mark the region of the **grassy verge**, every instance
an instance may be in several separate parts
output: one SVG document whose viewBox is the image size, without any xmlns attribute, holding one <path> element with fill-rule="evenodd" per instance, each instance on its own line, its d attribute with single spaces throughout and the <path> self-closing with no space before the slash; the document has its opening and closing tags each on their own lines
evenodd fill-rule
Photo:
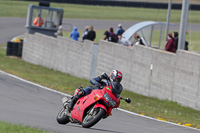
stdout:
<svg viewBox="0 0 200 133">
<path fill-rule="evenodd" d="M 19 125 L 10 124 L 5 122 L 0 122 L 0 125 L 1 133 L 46 133 L 48 132 L 37 129 L 32 128 L 27 126 Z"/>
<path fill-rule="evenodd" d="M 151 20 L 154 21 L 166 21 L 167 15 L 167 9 L 157 9 L 137 8 L 130 7 L 100 6 L 81 5 L 75 4 L 67 4 L 51 3 L 51 7 L 61 8 L 64 9 L 64 18 L 68 18 L 89 19 L 101 19 L 120 20 L 141 21 Z M 0 0 L 0 7 L 1 11 L 0 13 L 0 17 L 26 17 L 27 15 L 28 4 L 38 5 L 38 2 L 28 2 L 22 1 Z M 188 23 L 200 23 L 200 16 L 199 18 L 200 12 L 198 11 L 190 11 L 189 13 L 189 17 L 191 21 Z M 181 10 L 171 10 L 171 22 L 175 22 L 179 23 L 180 22 Z"/>
<path fill-rule="evenodd" d="M 50 69 L 35 65 L 25 62 L 22 60 L 17 58 L 9 57 L 5 56 L 6 52 L 6 50 L 1 48 L 6 46 L 4 45 L 0 45 L 0 70 L 6 71 L 7 72 L 18 76 L 31 81 L 51 88 L 56 90 L 70 94 L 73 94 L 75 88 L 81 85 L 84 87 L 90 85 L 88 80 L 82 79 L 75 77 L 56 71 Z M 159 119 L 173 122 L 188 126 L 191 126 L 200 129 L 200 111 L 195 110 L 190 108 L 183 107 L 174 102 L 173 102 L 166 100 L 161 100 L 154 98 L 147 97 L 133 93 L 129 91 L 124 90 L 122 93 L 123 98 L 124 97 L 128 97 L 132 99 L 132 103 L 128 104 L 123 101 L 122 102 L 120 106 L 121 108 L 134 112 L 144 115 L 150 116 Z"/>
</svg>

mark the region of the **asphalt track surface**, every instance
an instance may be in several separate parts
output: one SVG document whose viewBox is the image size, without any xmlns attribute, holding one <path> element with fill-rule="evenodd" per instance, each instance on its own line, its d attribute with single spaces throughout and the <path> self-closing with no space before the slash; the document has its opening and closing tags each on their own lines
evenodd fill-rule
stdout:
<svg viewBox="0 0 200 133">
<path fill-rule="evenodd" d="M 94 26 L 94 30 L 109 30 L 110 27 L 112 27 L 116 30 L 118 24 L 121 23 L 124 29 L 128 29 L 131 26 L 139 22 L 133 21 L 114 20 L 97 20 L 79 19 L 63 19 L 63 24 L 64 30 L 70 30 L 72 25 L 78 27 L 79 30 L 84 30 L 84 27 L 87 25 L 92 25 Z M 7 42 L 8 41 L 17 36 L 22 35 L 26 32 L 26 26 L 25 28 L 26 22 L 26 18 L 6 18 L 8 17 L 1 18 L 0 16 L 0 44 L 6 44 Z M 187 30 L 196 31 L 200 31 L 200 24 L 190 24 L 192 25 L 188 25 Z M 174 24 L 174 25 L 169 27 L 169 30 L 172 31 L 179 31 L 179 24 Z"/>
<path fill-rule="evenodd" d="M 149 118 L 144 117 L 133 113 L 129 113 L 119 110 L 113 110 L 113 116 L 106 119 L 102 120 L 90 129 L 84 129 L 79 125 L 73 124 L 63 125 L 59 125 L 56 120 L 56 116 L 62 106 L 61 101 L 63 94 L 52 90 L 21 79 L 0 71 L 0 121 L 4 121 L 17 124 L 22 124 L 52 132 L 67 133 L 65 132 L 74 133 L 94 133 L 92 132 L 99 133 L 200 133 L 200 130 L 195 129 L 182 126 Z M 14 37 L 22 34 L 26 31 L 25 26 L 26 19 L 22 18 L 0 18 L 0 39 L 1 43 L 6 42 Z M 82 20 L 80 26 L 77 25 L 81 21 L 75 20 L 63 20 L 70 24 L 73 21 L 77 21 L 73 23 L 79 27 L 83 27 L 91 24 L 95 26 L 95 29 L 107 29 L 112 25 L 116 25 L 121 22 L 125 26 L 131 22 L 127 21 L 123 21 L 87 20 Z M 98 22 L 95 25 L 94 22 Z M 129 25 L 131 26 L 133 22 Z M 102 23 L 106 23 L 105 25 Z M 103 25 L 102 27 L 99 25 Z"/>
<path fill-rule="evenodd" d="M 68 132 L 69 133 L 104 133 L 199 133 L 200 131 L 195 129 L 190 128 L 176 125 L 170 123 L 159 121 L 160 120 L 151 119 L 136 115 L 132 113 L 128 113 L 120 110 L 112 110 L 112 116 L 102 120 L 90 129 L 86 129 L 81 127 L 81 125 L 71 124 L 63 125 L 59 125 L 56 120 L 57 113 L 58 113 L 62 106 L 61 101 L 63 94 L 41 86 L 31 83 L 19 78 L 0 71 L 0 121 L 5 121 L 11 123 L 17 124 L 21 124 L 48 131 L 53 132 L 64 133 Z"/>
</svg>

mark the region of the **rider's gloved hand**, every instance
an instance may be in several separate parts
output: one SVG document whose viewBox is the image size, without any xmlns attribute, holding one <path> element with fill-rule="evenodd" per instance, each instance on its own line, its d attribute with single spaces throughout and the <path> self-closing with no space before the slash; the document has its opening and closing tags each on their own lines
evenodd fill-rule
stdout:
<svg viewBox="0 0 200 133">
<path fill-rule="evenodd" d="M 95 83 L 95 87 L 98 87 L 100 90 L 101 86 L 101 83 L 97 83 L 96 85 Z"/>
<path fill-rule="evenodd" d="M 102 73 L 100 76 L 101 81 L 103 79 L 107 79 L 108 81 L 109 78 L 107 74 L 106 73 Z"/>
</svg>

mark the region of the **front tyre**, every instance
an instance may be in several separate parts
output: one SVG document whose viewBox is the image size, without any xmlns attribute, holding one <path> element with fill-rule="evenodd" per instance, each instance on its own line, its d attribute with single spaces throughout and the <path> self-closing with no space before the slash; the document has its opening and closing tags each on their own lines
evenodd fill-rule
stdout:
<svg viewBox="0 0 200 133">
<path fill-rule="evenodd" d="M 70 121 L 68 116 L 66 114 L 66 109 L 64 108 L 63 107 L 59 113 L 58 112 L 57 118 L 57 122 L 60 124 L 66 124 Z"/>
<path fill-rule="evenodd" d="M 91 109 L 93 110 L 89 112 L 84 118 L 82 122 L 82 127 L 86 128 L 90 128 L 91 127 L 101 120 L 101 119 L 106 113 L 106 111 L 104 109 L 100 108 L 93 108 L 95 109 Z"/>
</svg>

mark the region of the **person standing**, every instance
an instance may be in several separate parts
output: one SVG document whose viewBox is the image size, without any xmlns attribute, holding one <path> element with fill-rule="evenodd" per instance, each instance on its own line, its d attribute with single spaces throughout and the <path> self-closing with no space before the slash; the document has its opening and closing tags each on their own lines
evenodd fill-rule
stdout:
<svg viewBox="0 0 200 133">
<path fill-rule="evenodd" d="M 78 41 L 78 39 L 80 36 L 79 31 L 78 33 L 78 28 L 76 27 L 75 26 L 73 30 L 70 34 L 70 36 L 72 40 Z"/>
<path fill-rule="evenodd" d="M 177 51 L 178 47 L 178 38 L 179 40 L 178 36 L 178 32 L 173 32 L 173 36 L 175 44 L 175 48 Z"/>
<path fill-rule="evenodd" d="M 144 42 L 142 38 L 136 33 L 133 34 L 135 35 L 133 35 L 135 39 L 133 43 L 132 44 L 132 45 L 137 44 L 138 44 L 142 45 L 147 46 Z"/>
<path fill-rule="evenodd" d="M 179 42 L 178 32 L 173 32 L 173 36 L 175 43 L 175 47 L 177 51 L 178 48 L 178 40 Z M 188 41 L 185 41 L 185 50 L 189 50 L 188 45 L 189 44 Z M 186 34 L 187 34 L 187 33 L 186 32 Z"/>
<path fill-rule="evenodd" d="M 82 40 L 85 40 L 89 31 L 87 30 L 89 30 L 89 26 L 87 26 L 85 27 L 85 31 L 84 31 L 82 36 Z"/>
<path fill-rule="evenodd" d="M 62 33 L 63 29 L 62 25 L 61 25 L 58 27 L 57 36 L 63 36 L 63 31 Z"/>
<path fill-rule="evenodd" d="M 126 40 L 122 40 L 122 35 L 118 35 L 118 42 L 116 43 L 126 46 L 130 46 L 129 42 Z"/>
<path fill-rule="evenodd" d="M 168 34 L 168 38 L 165 48 L 165 50 L 171 52 L 176 53 L 176 50 L 175 41 L 173 37 L 172 33 L 170 33 Z"/>
<path fill-rule="evenodd" d="M 111 32 L 105 31 L 104 34 L 105 35 L 104 40 L 106 40 L 107 38 L 108 41 L 117 43 L 118 42 L 118 38 L 114 32 L 113 34 L 113 29 L 111 26 L 110 31 Z"/>
<path fill-rule="evenodd" d="M 118 27 L 115 33 L 117 36 L 120 35 L 122 35 L 123 34 L 125 30 L 123 29 L 121 24 L 118 24 Z"/>
<path fill-rule="evenodd" d="M 113 29 L 114 28 L 110 27 L 110 32 L 106 31 L 105 30 L 104 36 L 105 34 L 104 40 L 108 39 L 106 40 L 117 43 L 118 42 L 118 38 L 114 32 L 113 33 Z"/>
<path fill-rule="evenodd" d="M 86 39 L 93 41 L 94 41 L 96 37 L 96 33 L 93 29 L 93 28 L 92 24 L 89 28 L 89 31 L 86 37 Z"/>
<path fill-rule="evenodd" d="M 43 23 L 44 24 L 43 20 L 40 15 L 39 13 L 38 16 L 34 19 L 33 23 L 35 26 L 42 27 Z"/>
<path fill-rule="evenodd" d="M 110 35 L 114 37 L 117 41 L 116 42 L 118 41 L 118 37 L 117 36 L 114 32 L 113 28 L 111 26 L 110 29 Z"/>
</svg>

